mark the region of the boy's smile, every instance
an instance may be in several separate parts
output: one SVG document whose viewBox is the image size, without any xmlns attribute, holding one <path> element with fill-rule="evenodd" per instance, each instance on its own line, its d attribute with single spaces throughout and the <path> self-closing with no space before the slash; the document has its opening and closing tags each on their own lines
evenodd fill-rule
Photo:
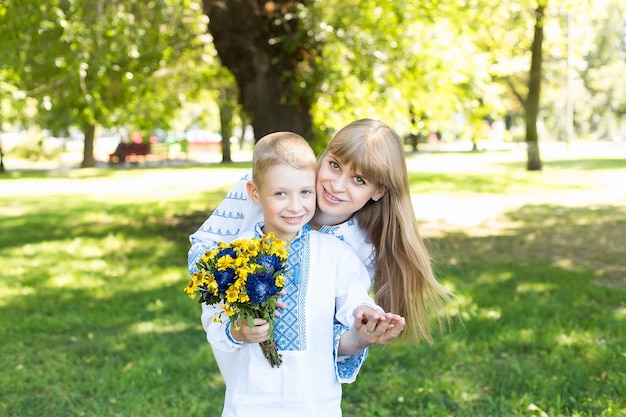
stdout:
<svg viewBox="0 0 626 417">
<path fill-rule="evenodd" d="M 298 169 L 289 165 L 281 164 L 271 168 L 263 175 L 262 184 L 248 183 L 248 191 L 254 202 L 262 204 L 265 221 L 264 233 L 274 232 L 282 240 L 293 239 L 304 225 L 310 221 L 314 214 L 316 206 L 315 183 L 316 174 L 314 169 Z"/>
</svg>

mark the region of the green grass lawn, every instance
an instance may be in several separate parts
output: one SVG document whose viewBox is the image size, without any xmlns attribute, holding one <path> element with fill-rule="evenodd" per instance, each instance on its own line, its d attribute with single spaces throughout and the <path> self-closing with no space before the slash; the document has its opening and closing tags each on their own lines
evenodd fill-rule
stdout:
<svg viewBox="0 0 626 417">
<path fill-rule="evenodd" d="M 626 160 L 615 153 L 591 158 L 547 156 L 543 173 L 525 173 L 523 160 L 515 160 L 510 153 L 420 154 L 409 156 L 411 185 L 440 280 L 457 294 L 457 311 L 451 331 L 437 335 L 435 345 L 374 347 L 355 384 L 344 385 L 344 416 L 626 416 L 626 212 L 623 187 L 626 182 Z M 5 173 L 0 178 L 0 417 L 220 416 L 224 388 L 199 321 L 200 307 L 182 292 L 187 281 L 186 260 L 188 237 L 207 217 L 247 165 L 242 163 L 227 165 Z"/>
</svg>

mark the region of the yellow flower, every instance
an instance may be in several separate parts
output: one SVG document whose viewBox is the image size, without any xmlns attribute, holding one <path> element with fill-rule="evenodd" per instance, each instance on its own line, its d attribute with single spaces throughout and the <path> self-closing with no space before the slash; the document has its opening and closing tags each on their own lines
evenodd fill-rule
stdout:
<svg viewBox="0 0 626 417">
<path fill-rule="evenodd" d="M 249 269 L 246 267 L 241 267 L 243 268 L 239 268 L 236 270 L 237 278 L 238 276 L 237 281 L 239 281 L 245 285 L 247 278 L 250 273 Z"/>
<path fill-rule="evenodd" d="M 247 246 L 246 250 L 250 257 L 254 257 L 258 255 L 259 249 L 258 245 L 252 242 L 250 242 Z"/>
<path fill-rule="evenodd" d="M 208 262 L 212 260 L 216 257 L 220 250 L 218 249 L 212 249 L 214 250 L 209 250 L 205 251 L 205 254 L 201 257 L 199 261 L 202 262 Z"/>
<path fill-rule="evenodd" d="M 283 287 L 284 287 L 285 282 L 285 278 L 284 275 L 277 275 L 275 281 L 275 285 L 280 288 Z"/>
<path fill-rule="evenodd" d="M 242 279 L 241 277 L 237 279 L 233 285 L 236 288 L 240 291 L 241 289 L 245 288 L 247 277 L 243 277 Z"/>
<path fill-rule="evenodd" d="M 229 303 L 233 303 L 237 301 L 239 295 L 239 291 L 233 284 L 226 292 L 226 301 Z"/>
<path fill-rule="evenodd" d="M 276 240 L 272 242 L 272 246 L 270 250 L 270 253 L 275 255 L 282 259 L 283 260 L 287 259 L 287 250 L 283 242 L 279 240 Z"/>
<path fill-rule="evenodd" d="M 220 270 L 225 270 L 235 264 L 235 261 L 230 255 L 226 255 L 221 257 L 217 260 L 217 269 Z"/>
<path fill-rule="evenodd" d="M 230 317 L 236 313 L 236 311 L 230 304 L 226 304 L 226 302 L 223 306 L 223 309 L 226 315 Z"/>
<path fill-rule="evenodd" d="M 197 286 L 201 285 L 204 281 L 206 277 L 206 272 L 203 268 L 203 270 L 194 273 L 192 277 L 193 277 L 194 285 Z"/>
<path fill-rule="evenodd" d="M 190 280 L 188 283 L 187 287 L 185 287 L 184 291 L 188 294 L 189 298 L 194 299 L 196 295 L 196 287 L 193 280 Z"/>
<path fill-rule="evenodd" d="M 239 251 L 243 249 L 245 246 L 246 245 L 246 241 L 243 239 L 236 239 L 230 243 L 230 245 L 235 251 Z"/>
<path fill-rule="evenodd" d="M 250 257 L 240 254 L 234 261 L 234 264 L 235 268 L 240 268 L 244 267 L 249 264 L 250 260 Z"/>
<path fill-rule="evenodd" d="M 210 291 L 213 295 L 217 295 L 218 293 L 219 286 L 217 282 L 213 279 L 213 280 L 207 283 L 207 291 Z"/>
</svg>

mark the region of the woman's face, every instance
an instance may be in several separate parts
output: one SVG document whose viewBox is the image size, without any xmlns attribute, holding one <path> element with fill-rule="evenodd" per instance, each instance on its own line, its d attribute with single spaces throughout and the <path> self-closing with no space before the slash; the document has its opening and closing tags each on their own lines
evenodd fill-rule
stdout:
<svg viewBox="0 0 626 417">
<path fill-rule="evenodd" d="M 327 153 L 322 160 L 317 174 L 316 187 L 318 211 L 322 213 L 316 213 L 317 223 L 333 225 L 344 222 L 360 209 L 371 199 L 378 200 L 385 193 L 385 188 L 370 180 L 352 169 L 351 165 L 343 164 L 331 154 Z"/>
</svg>

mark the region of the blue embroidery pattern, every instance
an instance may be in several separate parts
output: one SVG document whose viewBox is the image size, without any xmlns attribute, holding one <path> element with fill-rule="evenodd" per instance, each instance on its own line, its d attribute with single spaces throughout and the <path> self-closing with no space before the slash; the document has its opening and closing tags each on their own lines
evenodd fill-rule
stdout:
<svg viewBox="0 0 626 417">
<path fill-rule="evenodd" d="M 338 225 L 332 226 L 326 225 L 324 225 L 320 227 L 319 231 L 322 233 L 328 234 L 334 236 L 339 239 L 343 241 L 345 241 L 345 236 L 342 234 L 338 234 L 338 233 L 341 229 L 342 228 Z M 348 222 L 353 220 L 350 220 L 346 223 L 349 224 Z"/>
<path fill-rule="evenodd" d="M 232 337 L 231 330 L 231 325 L 230 321 L 227 321 L 225 325 L 225 333 L 229 341 L 234 344 L 238 346 L 242 346 L 244 342 L 240 342 L 236 340 Z"/>
<path fill-rule="evenodd" d="M 339 228 L 339 226 L 322 225 L 319 229 L 319 232 L 322 233 L 333 235 L 335 235 L 336 232 Z"/>
<path fill-rule="evenodd" d="M 244 219 L 246 214 L 241 212 L 237 212 L 233 213 L 232 211 L 225 212 L 227 211 L 218 211 L 217 209 L 213 211 L 212 216 L 223 217 L 221 218 L 232 219 Z"/>
<path fill-rule="evenodd" d="M 309 275 L 310 249 L 310 227 L 308 223 L 302 230 L 299 236 L 290 243 L 285 288 L 287 295 L 281 299 L 286 303 L 286 307 L 276 321 L 275 334 L 278 350 L 289 351 L 305 350 L 307 346 L 306 339 L 306 319 L 304 315 Z"/>
<path fill-rule="evenodd" d="M 236 192 L 232 191 L 228 193 L 225 198 L 226 199 L 238 200 L 247 201 L 248 197 L 247 192 Z"/>
<path fill-rule="evenodd" d="M 365 348 L 364 350 L 360 351 L 353 355 L 339 361 L 337 356 L 339 341 L 343 333 L 349 329 L 341 323 L 335 322 L 333 330 L 334 338 L 334 345 L 333 352 L 336 374 L 340 383 L 348 383 L 353 381 L 356 377 L 369 352 L 369 348 Z"/>
<path fill-rule="evenodd" d="M 194 244 L 190 249 L 188 255 L 188 268 L 189 272 L 193 274 L 195 272 L 199 271 L 196 265 L 196 261 L 202 256 L 203 256 L 205 252 L 208 248 L 208 246 L 203 244 Z"/>
</svg>

